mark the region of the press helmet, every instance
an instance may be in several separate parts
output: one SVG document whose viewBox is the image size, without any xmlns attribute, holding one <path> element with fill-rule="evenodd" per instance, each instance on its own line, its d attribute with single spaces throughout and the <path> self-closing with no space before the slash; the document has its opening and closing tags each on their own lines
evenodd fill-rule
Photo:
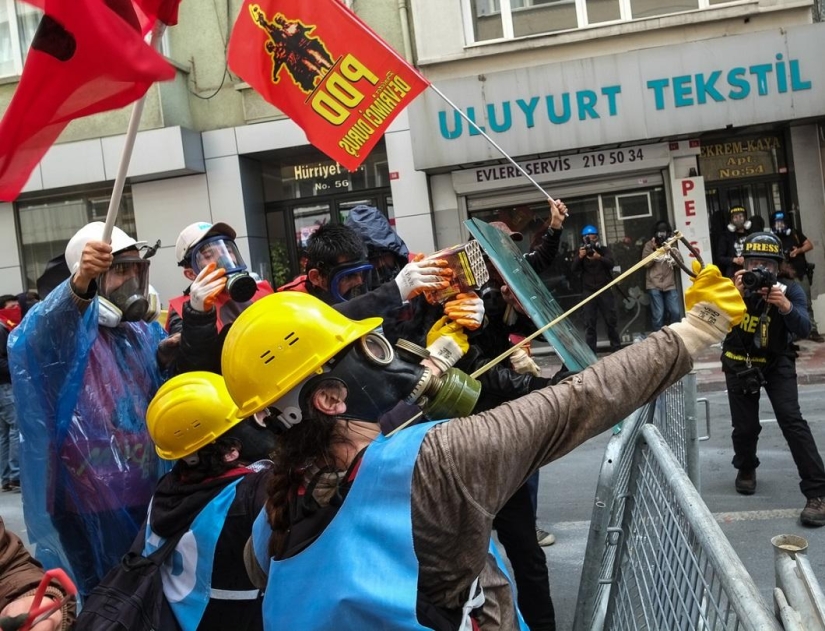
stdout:
<svg viewBox="0 0 825 631">
<path fill-rule="evenodd" d="M 746 259 L 751 258 L 759 258 L 772 259 L 781 263 L 784 259 L 782 244 L 778 237 L 772 233 L 766 232 L 758 232 L 750 235 L 746 238 L 743 244 L 742 256 Z"/>
<path fill-rule="evenodd" d="M 597 235 L 599 234 L 598 230 L 595 226 L 591 225 L 586 225 L 582 230 L 581 234 L 584 238 L 584 236 Z"/>
<path fill-rule="evenodd" d="M 383 319 L 375 317 L 359 321 L 351 320 L 320 300 L 306 293 L 289 291 L 276 293 L 255 302 L 243 311 L 234 322 L 226 338 L 222 354 L 222 370 L 229 393 L 238 406 L 241 417 L 247 417 L 270 406 L 308 377 L 321 372 L 325 363 L 350 344 L 380 326 Z"/>
<path fill-rule="evenodd" d="M 231 398 L 222 377 L 214 373 L 194 371 L 175 376 L 162 385 L 148 406 L 146 417 L 147 427 L 159 457 L 168 460 L 175 460 L 191 455 L 215 440 L 243 420 L 237 413 L 237 408 Z"/>
</svg>

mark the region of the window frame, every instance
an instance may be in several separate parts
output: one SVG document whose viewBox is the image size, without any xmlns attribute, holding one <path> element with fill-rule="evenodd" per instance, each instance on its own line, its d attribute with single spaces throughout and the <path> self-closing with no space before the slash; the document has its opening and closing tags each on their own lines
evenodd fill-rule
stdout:
<svg viewBox="0 0 825 631">
<path fill-rule="evenodd" d="M 13 53 L 13 63 L 14 67 L 12 72 L 8 74 L 4 74 L 0 73 L 0 79 L 18 76 L 22 74 L 24 59 L 24 53 L 21 46 L 20 37 L 20 26 L 18 20 L 16 4 L 15 0 L 0 0 L 0 3 L 5 3 L 9 20 L 9 34 L 11 41 Z"/>
<path fill-rule="evenodd" d="M 514 33 L 513 20 L 513 12 L 529 11 L 537 7 L 547 6 L 554 3 L 533 4 L 533 0 L 526 0 L 530 5 L 513 9 L 511 0 L 488 0 L 484 0 L 490 11 L 485 16 L 499 15 L 502 23 L 502 37 L 484 40 L 477 40 L 472 5 L 477 0 L 461 0 L 462 15 L 465 32 L 465 41 L 468 46 L 498 43 L 537 36 L 538 34 L 517 37 Z M 543 35 L 551 35 L 579 30 L 587 28 L 600 27 L 658 18 L 714 8 L 737 2 L 736 0 L 711 5 L 711 0 L 697 0 L 697 8 L 636 18 L 632 14 L 631 0 L 619 0 L 620 19 L 591 24 L 588 17 L 586 0 L 566 0 L 575 3 L 577 20 L 577 27 L 573 29 L 565 29 L 557 31 L 549 31 Z M 496 1 L 499 5 L 499 11 L 494 11 Z"/>
</svg>

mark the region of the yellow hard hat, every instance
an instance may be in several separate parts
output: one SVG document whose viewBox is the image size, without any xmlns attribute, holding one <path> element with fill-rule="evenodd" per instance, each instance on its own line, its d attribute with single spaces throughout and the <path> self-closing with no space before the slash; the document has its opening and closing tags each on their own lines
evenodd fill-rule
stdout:
<svg viewBox="0 0 825 631">
<path fill-rule="evenodd" d="M 233 323 L 225 341 L 222 354 L 222 370 L 229 393 L 239 408 L 239 415 L 246 417 L 266 408 L 313 374 L 321 372 L 323 365 L 345 347 L 381 325 L 383 319 L 376 317 L 358 321 L 350 320 L 317 298 L 302 292 L 284 291 L 260 299 L 243 311 Z"/>
<path fill-rule="evenodd" d="M 242 420 L 221 376 L 210 372 L 190 372 L 173 377 L 160 387 L 147 409 L 147 427 L 159 457 L 168 460 L 174 460 L 190 455 L 215 440 Z"/>
</svg>

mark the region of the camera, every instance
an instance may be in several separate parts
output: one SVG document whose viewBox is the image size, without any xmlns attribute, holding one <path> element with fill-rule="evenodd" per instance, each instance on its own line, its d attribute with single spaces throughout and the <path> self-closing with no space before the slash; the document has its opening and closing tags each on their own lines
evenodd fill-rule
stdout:
<svg viewBox="0 0 825 631">
<path fill-rule="evenodd" d="M 763 288 L 771 289 L 777 282 L 777 277 L 775 273 L 763 267 L 758 267 L 754 269 L 746 272 L 742 276 L 742 283 L 745 289 L 753 291 L 757 291 Z"/>
<path fill-rule="evenodd" d="M 596 244 L 592 242 L 588 241 L 583 244 L 587 257 L 592 257 L 596 252 Z"/>
<path fill-rule="evenodd" d="M 758 394 L 763 386 L 767 383 L 759 368 L 752 366 L 741 371 L 736 374 L 741 389 L 743 394 Z"/>
</svg>

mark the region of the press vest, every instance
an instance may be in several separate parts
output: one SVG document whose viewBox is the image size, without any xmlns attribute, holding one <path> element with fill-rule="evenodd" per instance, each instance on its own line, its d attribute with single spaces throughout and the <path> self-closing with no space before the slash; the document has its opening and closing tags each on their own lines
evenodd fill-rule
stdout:
<svg viewBox="0 0 825 631">
<path fill-rule="evenodd" d="M 243 303 L 238 303 L 234 302 L 226 291 L 222 291 L 216 299 L 214 305 L 217 311 L 217 328 L 219 333 L 223 327 L 231 324 L 238 315 L 251 304 L 264 297 L 273 293 L 273 289 L 267 281 L 258 281 L 257 284 L 258 289 L 252 299 Z M 169 305 L 169 309 L 170 315 L 173 311 L 183 318 L 183 305 L 190 300 L 190 295 L 182 295 L 170 300 Z M 171 319 L 167 318 L 167 331 Z"/>
<path fill-rule="evenodd" d="M 365 452 L 356 477 L 345 500 L 330 524 L 311 545 L 293 557 L 280 560 L 271 559 L 267 553 L 271 530 L 263 510 L 253 526 L 253 546 L 259 566 L 269 571 L 264 603 L 265 630 L 299 629 L 306 631 L 389 629 L 396 631 L 428 631 L 417 621 L 416 608 L 418 592 L 418 563 L 413 546 L 411 506 L 412 478 L 419 449 L 426 433 L 437 421 L 408 428 L 391 439 L 380 435 Z M 520 620 L 522 631 L 528 631 L 526 625 Z M 295 606 L 302 603 L 311 602 L 311 606 Z M 472 606 L 483 604 L 483 598 Z"/>
<path fill-rule="evenodd" d="M 761 298 L 749 297 L 745 299 L 747 311 L 741 323 L 730 332 L 723 343 L 723 353 L 722 358 L 723 366 L 732 366 L 749 361 L 755 365 L 765 366 L 773 356 L 790 352 L 791 335 L 782 316 L 774 305 L 766 309 L 767 305 Z M 760 314 L 766 310 L 768 319 L 766 344 L 758 348 L 754 339 L 762 336 Z M 783 279 L 783 283 L 787 284 L 786 296 L 790 299 L 791 295 L 803 291 L 797 283 Z"/>
</svg>

